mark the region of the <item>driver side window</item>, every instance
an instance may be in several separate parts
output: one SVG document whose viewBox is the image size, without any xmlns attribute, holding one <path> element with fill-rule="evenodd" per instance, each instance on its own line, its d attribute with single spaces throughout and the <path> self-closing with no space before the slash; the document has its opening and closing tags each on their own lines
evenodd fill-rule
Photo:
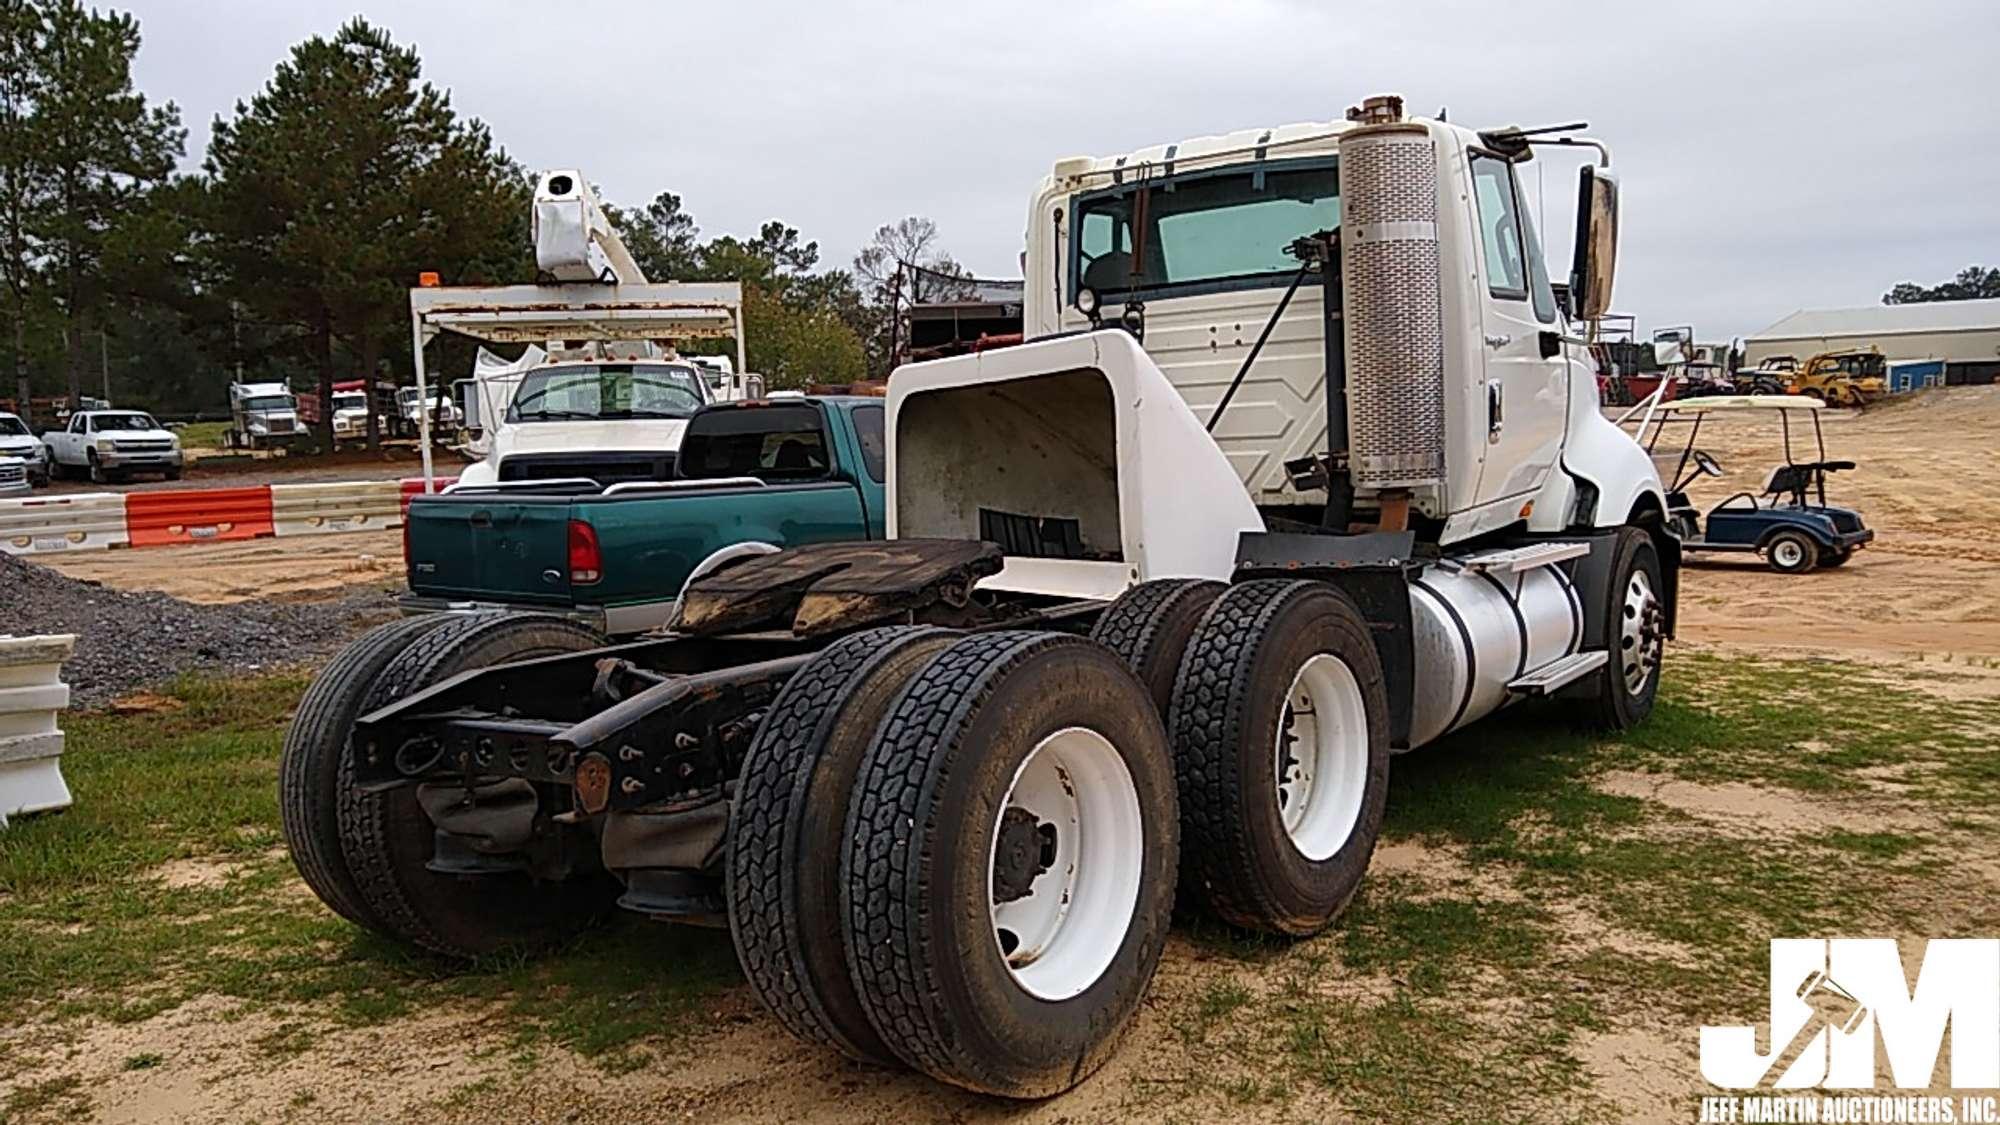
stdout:
<svg viewBox="0 0 2000 1125">
<path fill-rule="evenodd" d="M 1510 168 L 1505 161 L 1483 154 L 1473 154 L 1471 164 L 1482 246 L 1491 295 L 1497 298 L 1524 300 L 1528 295 L 1526 263 Z"/>
</svg>

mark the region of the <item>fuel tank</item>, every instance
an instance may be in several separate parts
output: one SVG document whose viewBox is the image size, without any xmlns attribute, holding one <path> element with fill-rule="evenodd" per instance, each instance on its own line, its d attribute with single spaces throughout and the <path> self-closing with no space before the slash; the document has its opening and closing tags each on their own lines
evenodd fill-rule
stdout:
<svg viewBox="0 0 2000 1125">
<path fill-rule="evenodd" d="M 1410 746 L 1419 746 L 1500 709 L 1513 698 L 1507 683 L 1578 650 L 1583 636 L 1583 605 L 1567 575 L 1555 567 L 1543 566 L 1516 572 L 1468 567 L 1447 559 L 1425 568 L 1410 585 L 1416 676 Z"/>
</svg>

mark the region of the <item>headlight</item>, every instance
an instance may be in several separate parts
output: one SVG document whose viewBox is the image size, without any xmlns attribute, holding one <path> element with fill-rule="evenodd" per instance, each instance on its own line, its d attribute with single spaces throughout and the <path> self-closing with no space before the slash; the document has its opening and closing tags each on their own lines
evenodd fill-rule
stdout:
<svg viewBox="0 0 2000 1125">
<path fill-rule="evenodd" d="M 103 437 L 95 438 L 94 445 L 99 452 L 110 452 L 116 450 L 116 443 L 111 439 Z"/>
<path fill-rule="evenodd" d="M 1083 287 L 1078 290 L 1075 301 L 1075 307 L 1086 316 L 1094 316 L 1097 312 L 1099 305 L 1099 299 L 1094 290 L 1088 287 Z"/>
</svg>

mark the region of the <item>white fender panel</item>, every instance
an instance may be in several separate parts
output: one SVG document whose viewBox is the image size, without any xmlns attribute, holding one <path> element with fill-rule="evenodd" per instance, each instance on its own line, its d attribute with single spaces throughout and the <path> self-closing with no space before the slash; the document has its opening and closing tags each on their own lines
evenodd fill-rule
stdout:
<svg viewBox="0 0 2000 1125">
<path fill-rule="evenodd" d="M 890 537 L 980 537 L 980 510 L 1077 521 L 1087 559 L 1037 559 L 995 579 L 1016 590 L 1025 579 L 1050 593 L 1114 592 L 1108 563 L 1123 562 L 1119 585 L 1163 577 L 1227 577 L 1233 569 L 1238 532 L 1263 530 L 1263 522 L 1233 467 L 1172 385 L 1134 339 L 1123 331 L 1105 330 L 905 366 L 892 375 L 888 400 L 888 525 Z M 1057 576 L 1066 570 L 1079 570 L 1075 582 Z"/>
</svg>

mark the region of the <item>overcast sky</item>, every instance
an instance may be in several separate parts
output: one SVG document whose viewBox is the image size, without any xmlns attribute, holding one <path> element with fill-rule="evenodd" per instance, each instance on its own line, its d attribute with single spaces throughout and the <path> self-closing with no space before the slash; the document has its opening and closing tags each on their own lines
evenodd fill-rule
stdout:
<svg viewBox="0 0 2000 1125">
<path fill-rule="evenodd" d="M 149 96 L 177 101 L 190 128 L 189 165 L 198 165 L 214 118 L 259 89 L 292 43 L 362 13 L 420 48 L 427 74 L 529 167 L 580 166 L 616 203 L 641 203 L 661 189 L 678 191 L 706 234 L 748 233 L 775 216 L 821 242 L 824 263 L 845 265 L 877 225 L 910 213 L 935 218 L 950 252 L 983 276 L 1016 277 L 1029 191 L 1056 159 L 1296 121 L 1334 119 L 1365 94 L 1402 92 L 1414 110 L 1477 126 L 1584 121 L 1612 147 L 1625 192 L 1616 305 L 1647 328 L 1692 322 L 1705 341 L 1754 332 L 1796 308 L 1874 303 L 1896 281 L 1941 282 L 1969 263 L 2000 264 L 2000 2 L 1825 0 L 1625 4 L 1240 0 L 1058 3 L 622 2 L 526 0 L 107 0 L 138 15 L 144 39 L 136 77 Z M 1567 261 L 1575 160 L 1547 159 L 1549 250 Z"/>
</svg>

